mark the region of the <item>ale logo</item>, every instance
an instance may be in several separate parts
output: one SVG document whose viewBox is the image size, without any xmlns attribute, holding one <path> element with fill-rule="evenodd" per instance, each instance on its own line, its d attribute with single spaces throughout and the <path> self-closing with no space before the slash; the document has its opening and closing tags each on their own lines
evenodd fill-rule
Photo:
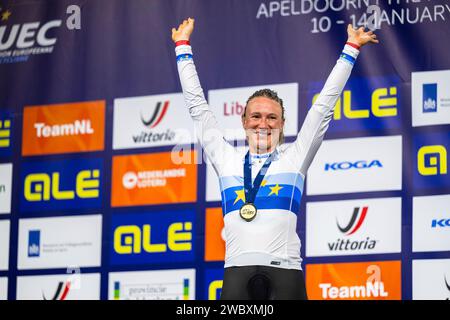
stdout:
<svg viewBox="0 0 450 320">
<path fill-rule="evenodd" d="M 195 212 L 187 210 L 172 211 L 117 215 L 112 217 L 110 250 L 111 263 L 124 265 L 156 263 L 165 263 L 195 261 L 195 243 L 193 239 Z"/>
<path fill-rule="evenodd" d="M 153 112 L 153 113 L 149 118 L 147 121 L 144 117 L 141 112 L 141 120 L 144 125 L 145 126 L 150 129 L 154 128 L 161 122 L 165 115 L 169 106 L 169 100 L 162 102 L 161 101 L 157 102 L 156 107 Z"/>
<path fill-rule="evenodd" d="M 177 222 L 172 224 L 168 227 L 167 234 L 167 243 L 152 243 L 151 236 L 151 225 L 145 225 L 141 228 L 135 225 L 121 226 L 116 229 L 114 235 L 114 245 L 115 251 L 119 254 L 138 254 L 144 251 L 148 253 L 166 252 L 168 249 L 172 251 L 190 251 L 192 248 L 192 222 Z"/>
<path fill-rule="evenodd" d="M 23 191 L 21 205 L 22 211 L 36 211 L 52 209 L 66 209 L 99 208 L 101 204 L 100 182 L 103 163 L 101 159 L 87 159 L 85 160 L 67 160 L 35 162 L 26 162 L 23 166 L 23 170 L 21 174 L 23 186 Z"/>
<path fill-rule="evenodd" d="M 418 171 L 422 176 L 438 175 L 438 174 L 442 175 L 447 174 L 447 151 L 445 147 L 441 145 L 433 145 L 429 146 L 424 146 L 419 149 L 417 157 Z"/>
<path fill-rule="evenodd" d="M 79 198 L 97 198 L 99 195 L 99 180 L 100 174 L 99 170 L 83 170 L 77 174 L 76 178 L 75 189 L 73 190 L 60 190 L 60 172 L 52 172 L 52 174 L 40 173 L 28 175 L 25 180 L 25 184 L 24 195 L 26 200 L 31 202 L 40 201 L 50 201 L 51 199 L 60 200 L 68 200 L 75 199 L 76 195 Z"/>
</svg>

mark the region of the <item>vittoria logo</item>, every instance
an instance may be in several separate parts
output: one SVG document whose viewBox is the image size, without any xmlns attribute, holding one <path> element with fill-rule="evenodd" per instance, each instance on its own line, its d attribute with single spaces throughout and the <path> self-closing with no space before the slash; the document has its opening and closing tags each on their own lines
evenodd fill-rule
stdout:
<svg viewBox="0 0 450 320">
<path fill-rule="evenodd" d="M 42 295 L 44 300 L 65 300 L 70 290 L 71 284 L 70 280 L 65 282 L 59 282 L 54 295 L 51 299 L 47 299 L 44 293 Z"/>
<path fill-rule="evenodd" d="M 339 230 L 346 235 L 350 235 L 356 232 L 361 226 L 364 221 L 365 218 L 367 213 L 368 207 L 363 207 L 361 211 L 359 207 L 355 207 L 350 221 L 347 226 L 343 227 L 340 226 L 338 221 L 337 223 Z M 360 210 L 361 214 L 359 215 Z"/>
<path fill-rule="evenodd" d="M 154 128 L 161 122 L 165 115 L 169 106 L 169 101 L 163 101 L 165 102 L 158 101 L 156 105 L 156 107 L 152 115 L 149 119 L 150 120 L 145 120 L 141 112 L 141 120 L 144 125 L 150 129 Z"/>
<path fill-rule="evenodd" d="M 448 282 L 446 277 L 444 277 L 445 285 L 447 289 L 449 292 L 449 297 L 446 298 L 446 300 L 450 300 L 450 287 L 449 280 Z"/>
<path fill-rule="evenodd" d="M 342 234 L 344 234 L 345 238 L 339 238 L 334 242 L 329 242 L 328 245 L 330 251 L 343 251 L 362 250 L 360 249 L 367 250 L 374 249 L 378 240 L 374 240 L 369 237 L 363 240 L 353 240 L 350 238 L 346 238 L 356 233 L 360 229 L 364 222 L 368 211 L 368 206 L 363 207 L 355 207 L 352 215 L 350 220 L 347 224 L 342 227 L 337 218 L 336 223 L 337 227 Z"/>
</svg>

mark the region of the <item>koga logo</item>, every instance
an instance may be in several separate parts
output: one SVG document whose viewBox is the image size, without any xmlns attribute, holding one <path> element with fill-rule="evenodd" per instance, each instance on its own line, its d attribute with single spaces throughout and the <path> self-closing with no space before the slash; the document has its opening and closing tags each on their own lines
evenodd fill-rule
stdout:
<svg viewBox="0 0 450 320">
<path fill-rule="evenodd" d="M 423 84 L 423 111 L 424 113 L 437 112 L 437 83 L 432 83 L 434 84 Z"/>
<path fill-rule="evenodd" d="M 432 228 L 437 228 L 450 227 L 450 219 L 433 219 L 431 225 Z"/>
<path fill-rule="evenodd" d="M 152 243 L 151 236 L 151 225 L 146 224 L 141 227 L 136 225 L 131 225 L 121 226 L 115 229 L 114 234 L 114 248 L 117 254 L 139 254 L 143 251 L 147 253 L 158 253 L 167 252 L 168 249 L 175 252 L 184 251 L 191 251 L 192 247 L 192 222 L 176 222 L 169 225 L 167 232 L 167 243 Z"/>
<path fill-rule="evenodd" d="M 44 173 L 34 173 L 26 176 L 24 186 L 24 196 L 26 200 L 32 202 L 56 200 L 68 200 L 75 199 L 76 195 L 80 199 L 99 198 L 99 186 L 100 170 L 94 169 L 96 170 L 83 170 L 78 173 L 76 177 L 76 185 L 75 190 L 60 190 L 60 172 L 54 172 L 50 174 Z"/>
<path fill-rule="evenodd" d="M 383 167 L 382 163 L 378 160 L 367 161 L 365 160 L 359 160 L 361 161 L 350 162 L 352 161 L 347 161 L 331 163 L 326 163 L 325 166 L 325 171 L 350 170 L 353 169 L 369 169 L 373 167 L 376 167 L 383 168 Z"/>
<path fill-rule="evenodd" d="M 34 127 L 36 130 L 36 136 L 39 138 L 44 138 L 55 137 L 68 136 L 87 135 L 94 134 L 94 131 L 91 125 L 91 121 L 86 119 L 82 120 L 77 120 L 72 123 L 56 125 L 47 125 L 44 123 L 35 123 Z"/>
<path fill-rule="evenodd" d="M 130 189 L 139 188 L 163 187 L 167 185 L 167 179 L 172 178 L 181 178 L 186 177 L 186 171 L 185 167 L 180 169 L 176 169 L 156 170 L 151 171 L 129 172 L 125 173 L 122 179 L 122 183 L 125 189 L 132 190 Z"/>
<path fill-rule="evenodd" d="M 245 106 L 236 101 L 237 102 L 232 102 L 229 104 L 228 105 L 225 101 L 223 111 L 224 116 L 232 116 L 236 115 L 241 116 L 243 113 L 245 109 Z"/>
<path fill-rule="evenodd" d="M 419 149 L 417 155 L 418 171 L 421 175 L 425 176 L 436 175 L 440 174 L 441 175 L 447 174 L 447 151 L 445 147 L 441 145 L 433 145 L 429 146 L 424 146 Z"/>
<path fill-rule="evenodd" d="M 58 39 L 54 35 L 56 29 L 60 28 L 62 24 L 62 20 L 52 20 L 47 22 L 42 22 L 38 21 L 19 24 L 14 24 L 11 26 L 6 25 L 0 26 L 0 63 L 11 63 L 27 61 L 31 55 L 51 54 Z M 70 14 L 66 21 L 66 25 L 69 30 L 80 29 L 80 9 L 77 5 L 72 5 L 67 8 L 66 14 Z M 12 16 L 12 11 L 8 9 L 2 12 L 0 7 L 1 22 L 6 21 Z"/>
<path fill-rule="evenodd" d="M 364 240 L 358 240 L 344 239 L 338 238 L 334 243 L 328 243 L 329 251 L 338 251 L 361 250 L 369 250 L 374 249 L 378 240 L 373 240 L 368 237 Z M 364 222 L 368 211 L 368 207 L 366 206 L 361 208 L 359 207 L 355 207 L 351 218 L 347 225 L 342 227 L 336 218 L 336 223 L 338 230 L 346 236 L 350 236 L 357 232 L 360 228 Z"/>
<path fill-rule="evenodd" d="M 11 125 L 11 121 L 10 119 L 6 119 L 4 120 L 0 120 L 0 148 L 6 148 L 10 146 L 10 135 Z"/>
<path fill-rule="evenodd" d="M 169 107 L 170 100 L 169 102 L 168 100 L 163 102 L 159 101 L 157 102 L 152 114 L 147 121 L 141 112 L 140 116 L 142 124 L 148 129 L 153 130 L 149 132 L 142 131 L 139 135 L 133 135 L 133 141 L 136 143 L 142 143 L 164 141 L 172 141 L 175 137 L 176 133 L 168 129 L 163 132 L 155 132 L 154 130 L 161 122 L 165 116 Z"/>
<path fill-rule="evenodd" d="M 343 118 L 343 116 L 348 119 L 365 119 L 371 117 L 370 113 L 379 118 L 386 117 L 393 117 L 397 116 L 397 106 L 398 102 L 397 95 L 397 87 L 382 87 L 374 90 L 371 99 L 371 105 L 369 109 L 357 108 L 359 109 L 352 109 L 351 100 L 352 91 L 348 90 L 344 90 L 342 97 L 339 98 L 336 104 L 333 116 L 333 120 L 339 120 Z M 320 93 L 314 95 L 312 102 L 314 104 Z"/>
<path fill-rule="evenodd" d="M 40 255 L 40 230 L 30 230 L 28 236 L 28 257 L 39 257 Z"/>
<path fill-rule="evenodd" d="M 71 282 L 69 281 L 65 282 L 59 282 L 54 295 L 53 296 L 50 300 L 61 300 L 65 300 L 70 290 L 71 286 Z M 45 296 L 43 292 L 42 295 L 44 300 L 49 300 Z"/>
</svg>

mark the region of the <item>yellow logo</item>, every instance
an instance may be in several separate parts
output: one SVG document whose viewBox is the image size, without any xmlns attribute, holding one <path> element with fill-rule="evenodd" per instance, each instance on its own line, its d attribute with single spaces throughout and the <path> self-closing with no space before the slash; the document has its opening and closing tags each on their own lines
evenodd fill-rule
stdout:
<svg viewBox="0 0 450 320">
<path fill-rule="evenodd" d="M 370 109 L 363 109 L 353 110 L 351 103 L 351 91 L 346 89 L 343 93 L 343 96 L 339 98 L 336 104 L 334 112 L 334 120 L 339 120 L 343 117 L 350 119 L 370 118 L 370 111 L 376 117 L 388 117 L 397 115 L 397 87 L 390 87 L 388 88 L 378 88 L 372 92 Z M 319 93 L 313 96 L 313 104 L 318 99 Z"/>
<path fill-rule="evenodd" d="M 3 120 L 5 121 L 0 121 L 0 148 L 5 147 L 5 148 L 10 146 L 10 127 L 11 125 L 10 120 Z"/>
<path fill-rule="evenodd" d="M 175 222 L 168 227 L 167 234 L 167 243 L 152 243 L 151 236 L 151 225 L 146 224 L 141 227 L 134 225 L 121 226 L 116 229 L 114 233 L 114 249 L 119 254 L 138 254 L 142 252 L 142 250 L 148 253 L 157 253 L 166 252 L 168 249 L 172 251 L 191 251 L 192 247 L 192 222 Z"/>
<path fill-rule="evenodd" d="M 86 199 L 87 198 L 95 198 L 99 197 L 99 178 L 100 174 L 99 170 L 83 170 L 78 173 L 76 179 L 76 186 L 75 190 L 60 190 L 60 173 L 54 171 L 52 174 L 40 173 L 29 174 L 25 179 L 24 192 L 25 199 L 29 201 L 50 201 L 51 199 L 60 200 L 66 200 L 75 199 L 75 195 L 80 198 Z"/>
<path fill-rule="evenodd" d="M 221 297 L 217 294 L 219 290 L 220 289 L 221 289 L 223 285 L 223 280 L 215 280 L 210 283 L 208 290 L 208 300 L 219 300 L 217 299 Z"/>
<path fill-rule="evenodd" d="M 431 146 L 424 146 L 419 149 L 417 157 L 418 165 L 418 170 L 420 174 L 425 176 L 441 174 L 447 174 L 447 151 L 444 146 L 440 145 L 433 145 Z M 430 155 L 428 165 L 426 162 L 426 155 Z"/>
</svg>

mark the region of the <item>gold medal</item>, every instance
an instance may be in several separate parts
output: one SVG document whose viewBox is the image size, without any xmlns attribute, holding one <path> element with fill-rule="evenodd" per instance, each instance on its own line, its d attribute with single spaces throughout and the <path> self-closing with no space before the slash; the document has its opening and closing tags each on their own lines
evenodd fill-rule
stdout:
<svg viewBox="0 0 450 320">
<path fill-rule="evenodd" d="M 252 221 L 255 217 L 257 213 L 257 209 L 253 203 L 246 203 L 240 208 L 239 213 L 242 219 L 246 220 L 248 222 Z"/>
</svg>

